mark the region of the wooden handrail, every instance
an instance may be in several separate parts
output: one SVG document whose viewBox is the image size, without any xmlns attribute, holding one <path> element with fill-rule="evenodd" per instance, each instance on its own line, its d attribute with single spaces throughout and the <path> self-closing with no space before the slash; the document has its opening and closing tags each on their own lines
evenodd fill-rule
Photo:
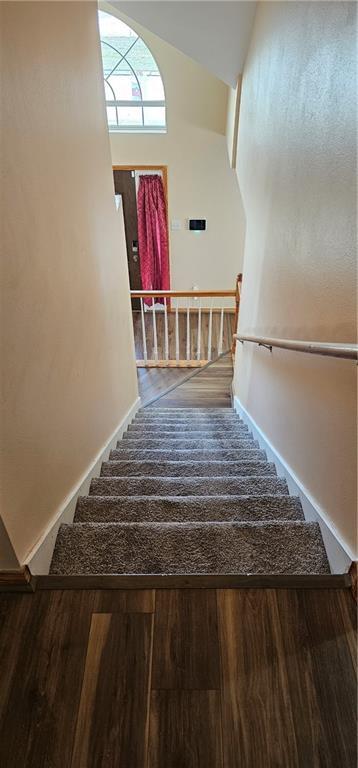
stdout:
<svg viewBox="0 0 358 768">
<path fill-rule="evenodd" d="M 130 293 L 131 298 L 153 298 L 157 297 L 162 298 L 166 297 L 171 298 L 182 297 L 186 298 L 197 297 L 236 297 L 236 290 L 201 291 L 203 290 L 193 291 L 184 290 L 176 291 L 173 290 L 163 291 L 156 290 L 152 291 L 139 291 L 131 290 Z"/>
<path fill-rule="evenodd" d="M 239 334 L 234 334 L 234 338 L 241 342 L 246 342 L 255 343 L 261 346 L 269 347 L 270 351 L 273 347 L 312 354 L 320 355 L 345 359 L 357 360 L 358 354 L 358 345 L 345 343 L 332 343 L 283 339 L 260 336 L 245 335 Z"/>
</svg>

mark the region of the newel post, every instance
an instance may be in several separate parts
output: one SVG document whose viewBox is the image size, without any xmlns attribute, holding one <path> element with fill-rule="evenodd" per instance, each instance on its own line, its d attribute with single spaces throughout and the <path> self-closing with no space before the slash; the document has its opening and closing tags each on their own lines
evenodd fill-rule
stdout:
<svg viewBox="0 0 358 768">
<path fill-rule="evenodd" d="M 237 333 L 239 313 L 240 302 L 242 283 L 242 277 L 243 277 L 242 273 L 239 273 L 236 278 L 235 293 L 235 309 L 234 330 L 234 334 Z M 231 350 L 232 355 L 235 356 L 236 344 L 236 340 L 237 339 L 233 338 Z"/>
</svg>

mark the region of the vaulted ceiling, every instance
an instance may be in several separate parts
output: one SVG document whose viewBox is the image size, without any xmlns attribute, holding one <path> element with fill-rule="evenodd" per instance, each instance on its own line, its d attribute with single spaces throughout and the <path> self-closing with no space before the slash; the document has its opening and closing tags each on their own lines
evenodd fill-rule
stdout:
<svg viewBox="0 0 358 768">
<path fill-rule="evenodd" d="M 110 3 L 128 17 L 134 20 L 207 68 L 210 72 L 229 85 L 235 87 L 238 75 L 242 72 L 248 47 L 256 5 L 255 1 L 213 1 L 199 0 L 192 2 L 188 0 L 161 0 L 157 1 L 147 0 L 143 2 L 135 0 L 124 2 L 118 1 Z"/>
</svg>

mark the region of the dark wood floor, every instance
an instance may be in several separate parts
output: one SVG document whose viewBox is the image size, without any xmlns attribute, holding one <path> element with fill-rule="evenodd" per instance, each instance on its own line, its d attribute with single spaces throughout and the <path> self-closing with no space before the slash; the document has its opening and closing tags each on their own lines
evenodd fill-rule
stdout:
<svg viewBox="0 0 358 768">
<path fill-rule="evenodd" d="M 144 591 L 38 591 L 34 594 L 0 595 L 0 721 L 0 766 L 13 768 L 356 768 L 355 711 L 355 605 L 349 590 L 182 590 Z"/>
<path fill-rule="evenodd" d="M 231 354 L 229 353 L 202 370 L 190 371 L 186 369 L 173 369 L 143 368 L 137 369 L 138 377 L 139 392 L 143 404 L 151 402 L 153 398 L 163 394 L 166 390 L 174 385 L 180 385 L 153 403 L 153 407 L 209 407 L 218 408 L 231 406 L 231 390 L 233 374 L 233 367 Z"/>
</svg>

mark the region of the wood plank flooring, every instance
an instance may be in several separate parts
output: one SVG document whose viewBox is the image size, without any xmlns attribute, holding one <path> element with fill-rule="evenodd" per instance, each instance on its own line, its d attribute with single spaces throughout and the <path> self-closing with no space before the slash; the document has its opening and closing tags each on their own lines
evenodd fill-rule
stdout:
<svg viewBox="0 0 358 768">
<path fill-rule="evenodd" d="M 139 390 L 143 405 L 147 403 L 174 385 L 180 385 L 163 396 L 157 401 L 152 403 L 152 407 L 206 407 L 210 408 L 231 407 L 231 389 L 233 374 L 233 367 L 231 354 L 229 353 L 202 370 L 197 370 L 194 374 L 187 369 L 137 369 Z"/>
<path fill-rule="evenodd" d="M 225 768 L 356 768 L 355 605 L 349 590 L 252 589 L 222 590 L 75 590 L 37 591 L 33 594 L 0 594 L 0 765 L 7 768 Z"/>
</svg>

